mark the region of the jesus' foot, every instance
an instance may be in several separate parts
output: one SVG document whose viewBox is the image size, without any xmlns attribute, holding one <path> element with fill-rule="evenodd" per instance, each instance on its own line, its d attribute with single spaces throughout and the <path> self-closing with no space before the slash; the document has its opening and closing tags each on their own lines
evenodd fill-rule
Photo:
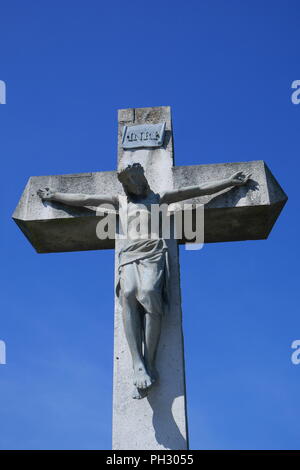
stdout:
<svg viewBox="0 0 300 470">
<path fill-rule="evenodd" d="M 156 368 L 152 363 L 147 363 L 146 361 L 146 368 L 151 378 L 152 384 L 152 385 L 159 380 L 159 376 L 158 372 Z"/>
<path fill-rule="evenodd" d="M 143 390 L 147 389 L 151 386 L 153 381 L 143 366 L 138 366 L 138 367 L 134 369 L 134 377 L 133 384 L 139 389 Z"/>
</svg>

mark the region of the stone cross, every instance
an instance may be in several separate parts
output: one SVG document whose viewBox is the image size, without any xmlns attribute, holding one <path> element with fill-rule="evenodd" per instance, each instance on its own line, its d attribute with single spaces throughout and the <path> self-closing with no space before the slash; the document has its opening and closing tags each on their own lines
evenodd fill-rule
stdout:
<svg viewBox="0 0 300 470">
<path fill-rule="evenodd" d="M 285 194 L 263 161 L 257 161 L 175 167 L 174 163 L 171 112 L 170 107 L 119 109 L 118 118 L 118 169 L 125 161 L 138 162 L 143 166 L 152 190 L 159 192 L 205 183 L 210 180 L 219 180 L 239 171 L 252 174 L 250 185 L 221 190 L 217 195 L 192 198 L 192 205 L 205 204 L 204 243 L 263 239 L 267 238 L 287 199 Z M 113 399 L 113 449 L 148 449 L 153 450 L 162 449 L 183 450 L 188 449 L 188 443 L 182 321 L 179 270 L 178 244 L 187 242 L 183 236 L 178 240 L 169 240 L 171 292 L 169 314 L 163 318 L 162 330 L 157 359 L 160 381 L 144 400 L 131 400 L 131 361 L 122 323 L 120 302 L 115 301 L 114 370 Z M 116 171 L 31 177 L 12 217 L 38 253 L 107 249 L 115 248 L 117 261 L 121 245 L 118 239 L 99 239 L 96 234 L 96 227 L 102 216 L 94 207 L 70 207 L 54 202 L 42 204 L 37 192 L 40 188 L 50 187 L 62 193 L 109 194 L 124 194 Z M 163 124 L 164 139 L 155 147 L 139 147 L 134 144 L 135 136 L 128 131 L 130 126 Z M 123 145 L 126 136 L 128 145 Z M 116 262 L 116 282 L 118 263 Z"/>
</svg>

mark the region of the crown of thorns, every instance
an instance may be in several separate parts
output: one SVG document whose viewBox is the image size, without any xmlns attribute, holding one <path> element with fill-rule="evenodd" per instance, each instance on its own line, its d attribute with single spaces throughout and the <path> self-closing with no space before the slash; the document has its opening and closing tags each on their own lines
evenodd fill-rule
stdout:
<svg viewBox="0 0 300 470">
<path fill-rule="evenodd" d="M 144 169 L 140 163 L 133 163 L 132 165 L 128 165 L 127 167 L 123 169 L 118 172 L 118 178 L 120 182 L 123 182 L 126 178 L 127 175 L 131 172 L 139 173 L 144 175 Z"/>
</svg>

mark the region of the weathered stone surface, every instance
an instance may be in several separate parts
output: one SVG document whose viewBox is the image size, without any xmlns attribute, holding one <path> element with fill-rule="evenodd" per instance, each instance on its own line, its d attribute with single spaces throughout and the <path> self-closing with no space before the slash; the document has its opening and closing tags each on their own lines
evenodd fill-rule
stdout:
<svg viewBox="0 0 300 470">
<path fill-rule="evenodd" d="M 117 193 L 122 193 L 122 187 L 117 178 L 116 170 L 111 172 L 103 172 L 63 175 L 37 176 L 31 177 L 26 186 L 19 203 L 13 215 L 14 219 L 38 253 L 42 253 L 72 251 L 114 248 L 114 240 L 100 240 L 96 235 L 96 226 L 101 218 L 94 207 L 84 208 L 67 206 L 59 203 L 42 201 L 36 192 L 39 188 L 50 187 L 59 192 L 80 193 L 94 194 L 98 192 L 106 194 Z"/>
<path fill-rule="evenodd" d="M 242 187 L 227 189 L 215 195 L 189 200 L 188 204 L 205 203 L 205 243 L 242 240 L 266 239 L 269 234 L 287 199 L 286 195 L 263 161 L 251 161 L 247 162 L 172 167 L 172 176 L 168 173 L 173 182 L 173 187 L 178 188 L 226 177 L 237 171 L 251 172 L 253 181 Z M 121 185 L 118 181 L 116 171 L 70 175 L 38 176 L 30 178 L 13 215 L 14 219 L 36 250 L 41 253 L 115 248 L 114 240 L 99 240 L 96 235 L 96 225 L 100 221 L 95 208 L 73 208 L 57 203 L 42 202 L 35 192 L 40 188 L 49 186 L 60 192 L 76 192 L 92 194 L 98 193 L 109 194 L 123 194 Z M 144 166 L 154 189 L 158 191 L 162 186 L 162 179 L 167 169 L 159 165 L 163 165 L 162 152 L 170 147 L 170 132 L 167 128 L 164 148 L 153 150 L 140 149 L 135 151 L 135 159 L 139 159 Z M 154 112 L 137 110 L 138 122 L 145 118 L 153 122 L 157 116 Z M 128 119 L 125 123 L 131 123 L 128 117 L 134 118 L 134 113 L 126 113 L 121 110 L 120 115 Z M 132 151 L 122 153 L 122 160 L 130 159 Z M 119 129 L 119 149 L 122 136 Z M 179 243 L 185 243 L 184 237 Z M 257 190 L 254 181 L 258 184 Z M 162 118 L 166 118 L 165 113 Z"/>
<path fill-rule="evenodd" d="M 178 188 L 226 178 L 239 171 L 246 173 L 251 173 L 251 181 L 244 186 L 227 189 L 213 195 L 194 198 L 185 202 L 189 204 L 205 204 L 204 229 L 204 243 L 263 239 L 267 238 L 275 222 L 287 200 L 286 195 L 263 161 L 250 161 L 248 162 L 240 162 L 205 165 L 173 167 L 174 187 Z M 186 241 L 182 239 L 180 243 Z M 179 205 L 183 206 L 184 202 Z"/>
</svg>

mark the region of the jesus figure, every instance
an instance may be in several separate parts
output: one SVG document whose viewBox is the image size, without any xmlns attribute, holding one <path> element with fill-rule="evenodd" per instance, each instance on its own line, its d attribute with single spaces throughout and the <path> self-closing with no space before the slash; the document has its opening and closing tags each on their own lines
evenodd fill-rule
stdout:
<svg viewBox="0 0 300 470">
<path fill-rule="evenodd" d="M 246 184 L 251 175 L 239 172 L 226 179 L 208 182 L 200 185 L 184 187 L 180 189 L 166 191 L 160 194 L 154 193 L 149 185 L 142 166 L 138 163 L 134 163 L 119 171 L 118 178 L 122 185 L 128 201 L 127 208 L 127 237 L 119 256 L 119 281 L 117 287 L 117 292 L 122 305 L 122 314 L 125 333 L 132 359 L 133 371 L 133 383 L 134 387 L 133 398 L 140 399 L 145 397 L 151 387 L 158 379 L 158 375 L 155 365 L 155 361 L 161 330 L 161 321 L 168 295 L 168 249 L 165 239 L 158 234 L 145 239 L 143 230 L 141 230 L 142 238 L 136 230 L 131 230 L 131 226 L 136 218 L 137 211 L 143 211 L 146 216 L 143 220 L 150 222 L 152 204 L 169 204 L 201 196 L 213 194 L 227 188 Z M 117 195 L 99 195 L 62 193 L 46 188 L 38 190 L 38 194 L 42 200 L 59 202 L 70 206 L 98 206 L 102 204 L 112 204 L 119 213 L 122 209 Z"/>
</svg>

